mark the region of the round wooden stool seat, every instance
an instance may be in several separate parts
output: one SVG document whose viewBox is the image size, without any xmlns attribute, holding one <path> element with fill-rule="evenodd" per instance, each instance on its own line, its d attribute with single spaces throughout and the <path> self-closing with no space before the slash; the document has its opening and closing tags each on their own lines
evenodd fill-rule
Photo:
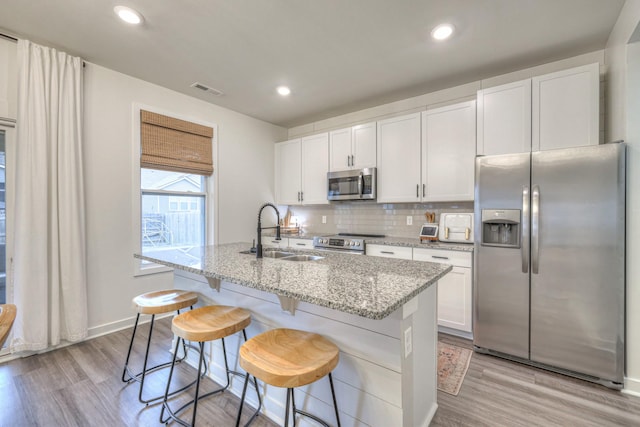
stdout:
<svg viewBox="0 0 640 427">
<path fill-rule="evenodd" d="M 175 317 L 172 322 L 172 330 L 174 334 L 186 340 L 199 342 L 212 341 L 229 336 L 244 329 L 250 324 L 251 320 L 250 314 L 247 310 L 237 307 L 218 305 L 212 305 L 198 308 L 181 314 Z"/>
<path fill-rule="evenodd" d="M 337 366 L 339 359 L 339 350 L 337 346 L 320 335 L 313 333 L 298 330 L 281 328 L 270 330 L 254 337 L 240 347 L 240 365 L 245 371 L 271 385 L 286 388 L 293 388 L 309 384 L 314 382 L 330 373 Z"/>
<path fill-rule="evenodd" d="M 179 310 L 196 304 L 198 299 L 198 294 L 193 292 L 175 289 L 165 290 L 149 292 L 135 297 L 132 301 L 137 312 L 141 314 L 148 314 L 152 315 Z"/>
</svg>

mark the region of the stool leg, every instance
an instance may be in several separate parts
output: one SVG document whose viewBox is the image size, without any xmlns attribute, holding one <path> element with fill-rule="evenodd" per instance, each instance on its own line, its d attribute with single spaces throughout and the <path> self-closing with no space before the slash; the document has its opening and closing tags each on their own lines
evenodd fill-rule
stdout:
<svg viewBox="0 0 640 427">
<path fill-rule="evenodd" d="M 341 427 L 341 425 L 339 415 L 334 387 L 331 372 L 328 375 L 330 384 L 333 401 L 336 417 L 337 423 L 337 427 Z"/>
<path fill-rule="evenodd" d="M 128 365 L 133 345 L 134 340 L 136 333 L 139 320 L 140 316 L 140 313 L 137 313 L 136 319 L 133 330 L 128 351 L 123 371 L 122 378 L 122 382 L 128 382 L 134 378 L 128 371 Z M 125 378 L 128 374 L 129 378 Z"/>
<path fill-rule="evenodd" d="M 138 397 L 140 402 L 147 404 L 150 402 L 142 399 L 145 378 L 147 371 L 148 356 L 150 349 L 151 341 L 154 325 L 155 315 L 154 313 L 151 317 L 150 327 L 145 355 L 142 372 L 141 373 L 141 382 L 139 391 L 139 395 Z"/>
<path fill-rule="evenodd" d="M 237 417 L 236 423 L 236 427 L 239 427 L 244 402 L 250 374 L 246 373 L 242 394 Z M 248 425 L 249 423 L 245 424 Z"/>
<path fill-rule="evenodd" d="M 288 427 L 289 419 L 290 399 L 290 393 L 292 394 L 293 389 L 289 388 L 287 390 L 286 402 L 285 419 L 285 427 Z M 294 423 L 295 421 L 295 411 L 293 414 L 294 418 Z"/>
<path fill-rule="evenodd" d="M 170 414 L 172 414 L 168 406 L 168 400 L 169 392 L 172 376 L 174 369 L 176 358 L 178 350 L 180 339 L 177 339 L 176 345 L 170 370 L 165 391 L 163 398 L 163 402 L 160 415 L 160 422 L 163 423 L 167 422 L 170 418 L 164 419 L 164 415 L 165 407 Z"/>
<path fill-rule="evenodd" d="M 194 401 L 194 405 L 191 425 L 193 426 L 195 425 L 196 417 L 198 402 L 200 382 L 201 375 L 202 365 L 204 358 L 204 342 L 199 342 L 200 352 L 200 356 L 199 358 L 198 373 Z M 226 363 L 226 356 L 225 361 Z"/>
</svg>

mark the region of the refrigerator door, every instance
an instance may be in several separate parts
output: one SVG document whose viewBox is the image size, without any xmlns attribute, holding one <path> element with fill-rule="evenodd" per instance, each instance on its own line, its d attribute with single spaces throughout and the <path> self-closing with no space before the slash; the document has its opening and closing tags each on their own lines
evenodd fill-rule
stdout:
<svg viewBox="0 0 640 427">
<path fill-rule="evenodd" d="M 475 227 L 474 276 L 474 316 L 473 333 L 475 346 L 525 358 L 529 358 L 529 297 L 528 236 L 519 235 L 517 239 L 511 239 L 505 233 L 510 232 L 527 233 L 528 226 L 527 215 L 528 190 L 530 179 L 530 153 L 478 157 L 476 161 Z M 497 218 L 495 227 L 483 223 L 483 211 L 485 211 L 485 221 L 492 216 Z M 500 242 L 511 243 L 511 247 L 499 247 Z M 521 224 L 513 224 L 513 210 L 515 210 L 515 219 Z M 485 240 L 493 239 L 491 245 L 482 244 Z M 504 228 L 499 225 L 500 221 L 504 221 Z M 522 201 L 525 194 L 527 202 Z"/>
<path fill-rule="evenodd" d="M 610 144 L 532 153 L 532 214 L 531 255 L 532 261 L 531 284 L 531 360 L 616 382 L 623 382 L 624 350 L 625 194 L 625 144 Z"/>
</svg>

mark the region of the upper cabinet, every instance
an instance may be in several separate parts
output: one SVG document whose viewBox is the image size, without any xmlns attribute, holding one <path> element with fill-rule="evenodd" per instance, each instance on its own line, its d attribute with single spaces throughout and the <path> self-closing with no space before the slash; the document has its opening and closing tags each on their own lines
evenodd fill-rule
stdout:
<svg viewBox="0 0 640 427">
<path fill-rule="evenodd" d="M 531 79 L 521 81 L 478 91 L 477 98 L 477 155 L 487 155 L 527 152 L 531 151 Z"/>
<path fill-rule="evenodd" d="M 276 144 L 275 150 L 276 202 L 281 205 L 322 204 L 327 204 L 327 181 L 329 145 L 327 132 L 322 134 L 315 135 Z"/>
<path fill-rule="evenodd" d="M 378 203 L 411 202 L 420 200 L 421 146 L 421 116 L 419 112 L 407 115 L 391 118 L 377 122 L 377 157 L 378 161 L 377 180 L 377 199 Z"/>
<path fill-rule="evenodd" d="M 358 169 L 376 166 L 376 123 L 372 122 L 330 132 L 329 135 L 329 150 L 330 154 L 329 167 L 329 171 L 337 171 L 351 169 Z"/>
<path fill-rule="evenodd" d="M 509 84 L 478 91 L 477 122 L 477 154 L 484 155 L 516 153 L 599 144 L 599 65 L 595 63 L 589 65 L 556 72 Z"/>
<path fill-rule="evenodd" d="M 474 197 L 474 173 L 476 149 L 476 101 L 470 101 L 422 112 L 422 201 L 472 201 Z"/>
<path fill-rule="evenodd" d="M 596 63 L 554 73 L 532 78 L 532 151 L 545 150 L 590 145 L 597 145 L 599 141 L 599 65 Z"/>
</svg>

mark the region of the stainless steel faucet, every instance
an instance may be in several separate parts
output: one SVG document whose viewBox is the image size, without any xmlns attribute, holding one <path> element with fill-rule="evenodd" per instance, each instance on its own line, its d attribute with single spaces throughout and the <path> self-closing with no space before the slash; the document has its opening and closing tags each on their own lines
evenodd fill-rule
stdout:
<svg viewBox="0 0 640 427">
<path fill-rule="evenodd" d="M 261 206 L 258 213 L 257 232 L 256 258 L 263 258 L 261 236 L 261 231 L 264 229 L 276 229 L 276 236 L 275 240 L 281 240 L 280 229 L 280 217 L 279 212 L 276 206 L 271 203 L 266 203 Z M 277 216 L 277 225 L 274 227 L 261 227 L 261 216 L 263 209 L 268 206 L 272 207 L 275 211 Z"/>
</svg>

